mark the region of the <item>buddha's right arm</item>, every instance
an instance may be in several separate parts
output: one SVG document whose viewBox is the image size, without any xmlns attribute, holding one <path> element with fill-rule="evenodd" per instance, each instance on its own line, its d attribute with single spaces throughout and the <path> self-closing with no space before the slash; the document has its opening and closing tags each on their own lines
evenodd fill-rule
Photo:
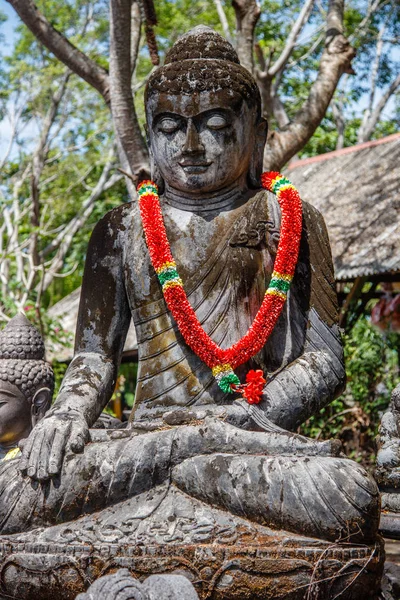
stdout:
<svg viewBox="0 0 400 600">
<path fill-rule="evenodd" d="M 131 316 L 125 290 L 123 273 L 120 216 L 122 211 L 116 210 L 105 216 L 95 227 L 89 244 L 82 287 L 75 345 L 75 355 L 66 373 L 58 396 L 54 404 L 43 420 L 34 429 L 24 445 L 19 468 L 35 479 L 44 480 L 59 473 L 65 451 L 82 452 L 88 438 L 89 427 L 95 422 L 112 395 Z"/>
<path fill-rule="evenodd" d="M 325 323 L 313 307 L 310 311 L 306 339 L 306 345 L 304 353 L 274 376 L 265 389 L 262 402 L 256 407 L 251 407 L 250 414 L 257 423 L 254 413 L 260 410 L 272 421 L 286 430 L 293 431 L 302 423 L 311 416 L 318 413 L 322 408 L 343 392 L 345 385 L 345 371 L 342 346 L 339 329 L 337 325 L 330 326 Z"/>
</svg>

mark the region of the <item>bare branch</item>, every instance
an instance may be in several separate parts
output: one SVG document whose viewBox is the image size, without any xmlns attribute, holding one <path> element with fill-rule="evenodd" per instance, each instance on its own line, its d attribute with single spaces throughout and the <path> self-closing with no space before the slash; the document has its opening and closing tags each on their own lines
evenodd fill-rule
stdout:
<svg viewBox="0 0 400 600">
<path fill-rule="evenodd" d="M 288 66 L 291 68 L 295 66 L 301 62 L 307 59 L 316 49 L 321 43 L 324 39 L 324 35 L 322 34 L 321 33 L 311 45 L 307 51 L 297 59 L 289 61 Z"/>
<path fill-rule="evenodd" d="M 400 86 L 400 72 L 386 90 L 380 99 L 372 113 L 362 132 L 362 135 L 359 136 L 358 143 L 364 142 L 369 140 L 381 116 L 383 111 L 387 104 L 390 98 L 396 91 Z"/>
<path fill-rule="evenodd" d="M 131 66 L 132 76 L 133 80 L 136 69 L 136 65 L 139 51 L 141 36 L 142 19 L 139 5 L 137 1 L 133 1 L 131 9 Z"/>
<path fill-rule="evenodd" d="M 342 21 L 344 0 L 330 0 L 327 18 L 327 27 L 325 48 L 322 55 L 316 80 L 311 87 L 309 95 L 303 106 L 295 116 L 292 122 L 282 131 L 272 133 L 265 151 L 265 167 L 269 169 L 281 169 L 283 165 L 303 147 L 312 136 L 325 114 L 341 76 L 345 72 L 352 72 L 351 61 L 356 53 L 342 33 L 343 27 Z"/>
<path fill-rule="evenodd" d="M 5 153 L 3 157 L 0 161 L 0 172 L 7 161 L 9 157 L 18 133 L 18 126 L 19 120 L 22 114 L 24 106 L 21 105 L 20 107 L 16 106 L 12 109 L 9 121 L 10 121 L 10 132 L 9 134 L 10 138 Z"/>
<path fill-rule="evenodd" d="M 380 0 L 375 0 L 372 2 L 368 2 L 368 6 L 367 13 L 351 36 L 349 38 L 350 43 L 356 39 L 359 35 L 360 31 L 363 31 L 366 26 L 370 20 L 372 15 L 380 8 L 389 2 L 383 2 Z"/>
<path fill-rule="evenodd" d="M 133 176 L 146 177 L 149 173 L 149 167 L 148 152 L 140 130 L 134 105 L 131 87 L 131 0 L 111 0 L 110 7 L 110 92 L 111 108 L 118 144 L 121 151 L 122 165 L 125 170 L 131 172 Z"/>
<path fill-rule="evenodd" d="M 253 54 L 254 30 L 260 16 L 261 12 L 256 0 L 232 0 L 232 4 L 235 11 L 237 26 L 236 25 L 237 35 L 237 50 L 240 62 L 240 63 L 252 73 L 254 65 Z"/>
<path fill-rule="evenodd" d="M 51 129 L 55 121 L 60 103 L 64 95 L 71 73 L 70 69 L 66 71 L 60 82 L 58 89 L 52 96 L 51 103 L 44 120 L 42 129 L 37 146 L 33 154 L 32 163 L 31 188 L 32 207 L 31 208 L 31 224 L 33 227 L 30 237 L 30 249 L 29 254 L 32 259 L 33 264 L 36 268 L 40 263 L 38 247 L 40 220 L 40 180 L 44 167 L 46 156 L 49 150 L 48 142 Z M 26 293 L 30 293 L 30 288 L 28 288 Z M 33 286 L 34 277 L 31 283 Z"/>
<path fill-rule="evenodd" d="M 110 177 L 110 173 L 114 164 L 114 150 L 112 149 L 109 154 L 108 158 L 100 177 L 96 185 L 89 196 L 85 199 L 79 212 L 67 225 L 52 244 L 47 249 L 51 246 L 51 249 L 58 248 L 55 256 L 51 261 L 50 267 L 44 275 L 41 283 L 43 291 L 46 291 L 54 278 L 63 266 L 65 257 L 70 247 L 75 235 L 83 226 L 93 211 L 95 203 L 101 194 L 112 186 L 121 178 L 117 175 Z"/>
<path fill-rule="evenodd" d="M 228 22 L 225 11 L 222 4 L 221 0 L 214 0 L 214 3 L 217 10 L 218 15 L 224 34 L 225 38 L 231 43 L 232 43 L 232 37 L 230 31 Z"/>
<path fill-rule="evenodd" d="M 343 114 L 343 106 L 341 106 L 337 100 L 332 103 L 332 111 L 338 134 L 336 145 L 336 150 L 342 149 L 344 146 L 344 142 L 345 120 Z"/>
<path fill-rule="evenodd" d="M 296 44 L 296 42 L 304 26 L 307 22 L 309 18 L 313 8 L 315 0 L 306 0 L 291 30 L 284 48 L 282 52 L 274 64 L 269 68 L 268 72 L 270 76 L 275 76 L 276 74 L 284 69 Z"/>
<path fill-rule="evenodd" d="M 100 66 L 72 44 L 58 30 L 54 28 L 40 12 L 31 0 L 6 0 L 11 4 L 18 14 L 21 19 L 32 32 L 38 40 L 72 71 L 82 78 L 99 92 L 108 104 L 109 98 L 109 81 L 107 71 Z"/>
<path fill-rule="evenodd" d="M 379 68 L 384 45 L 383 37 L 387 27 L 387 18 L 379 30 L 377 39 L 375 57 L 371 70 L 371 75 L 370 80 L 371 82 L 369 94 L 368 104 L 363 114 L 362 124 L 359 129 L 357 139 L 359 144 L 360 143 L 368 140 L 364 136 L 365 132 L 368 127 L 369 122 L 373 109 L 379 72 Z"/>
</svg>

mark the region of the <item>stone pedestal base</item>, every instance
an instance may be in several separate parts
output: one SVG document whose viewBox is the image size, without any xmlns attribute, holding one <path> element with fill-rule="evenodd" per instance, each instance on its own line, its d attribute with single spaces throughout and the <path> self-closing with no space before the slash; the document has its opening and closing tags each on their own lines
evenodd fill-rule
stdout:
<svg viewBox="0 0 400 600">
<path fill-rule="evenodd" d="M 84 516 L 75 522 L 0 538 L 0 597 L 24 600 L 73 600 L 79 592 L 85 591 L 96 578 L 124 567 L 141 580 L 152 574 L 183 574 L 191 581 L 202 600 L 316 600 L 347 600 L 375 598 L 379 588 L 384 558 L 383 546 L 379 540 L 374 547 L 344 543 L 330 543 L 269 529 L 203 504 L 168 486 L 160 488 L 93 515 Z"/>
</svg>

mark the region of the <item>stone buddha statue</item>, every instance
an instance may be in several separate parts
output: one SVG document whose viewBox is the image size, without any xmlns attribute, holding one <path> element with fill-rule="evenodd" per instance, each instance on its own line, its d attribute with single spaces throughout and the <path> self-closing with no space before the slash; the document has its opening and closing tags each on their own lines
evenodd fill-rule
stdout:
<svg viewBox="0 0 400 600">
<path fill-rule="evenodd" d="M 44 359 L 45 351 L 43 341 L 40 334 L 24 315 L 19 314 L 8 322 L 7 326 L 0 332 L 0 460 L 8 460 L 20 455 L 19 444 L 28 437 L 32 429 L 44 416 L 50 406 L 54 388 L 54 376 L 52 368 Z"/>
<path fill-rule="evenodd" d="M 127 566 L 139 577 L 156 572 L 183 572 L 192 579 L 201 598 L 279 598 L 303 598 L 306 587 L 319 586 L 320 598 L 355 598 L 358 589 L 376 591 L 382 562 L 377 539 L 380 501 L 376 484 L 360 466 L 342 456 L 337 441 L 317 442 L 291 432 L 343 391 L 345 376 L 329 243 L 322 216 L 311 206 L 303 203 L 303 226 L 298 263 L 286 303 L 271 336 L 260 352 L 235 372 L 242 378 L 248 369 L 262 370 L 267 380 L 259 405 L 250 405 L 221 390 L 208 367 L 189 349 L 168 309 L 146 246 L 138 206 L 135 202 L 113 209 L 96 225 L 87 252 L 74 356 L 54 405 L 29 436 L 21 458 L 0 466 L 0 531 L 7 544 L 4 558 L 20 566 L 2 570 L 5 590 L 32 599 L 40 588 L 72 598 L 45 568 L 58 569 L 75 593 L 108 569 Z M 159 189 L 167 234 L 188 298 L 205 332 L 224 349 L 242 337 L 253 322 L 271 278 L 280 235 L 281 212 L 276 197 L 259 186 L 267 126 L 261 115 L 260 93 L 252 76 L 240 65 L 234 47 L 209 28 L 198 27 L 176 42 L 166 56 L 165 64 L 152 74 L 146 86 L 146 116 L 153 177 Z M 94 432 L 91 428 L 111 396 L 131 317 L 136 329 L 139 352 L 138 385 L 128 430 Z M 33 541 L 47 559 L 31 558 Z"/>
</svg>

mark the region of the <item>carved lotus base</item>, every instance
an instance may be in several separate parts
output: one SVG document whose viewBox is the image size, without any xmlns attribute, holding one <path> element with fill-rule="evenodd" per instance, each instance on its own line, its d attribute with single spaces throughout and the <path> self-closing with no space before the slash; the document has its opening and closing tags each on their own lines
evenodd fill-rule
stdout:
<svg viewBox="0 0 400 600">
<path fill-rule="evenodd" d="M 149 494 L 142 495 L 93 515 L 82 517 L 75 522 L 0 538 L 1 585 L 0 598 L 17 598 L 21 600 L 73 600 L 78 593 L 86 590 L 95 579 L 123 567 L 128 568 L 134 577 L 143 579 L 152 574 L 177 573 L 186 575 L 193 584 L 201 600 L 334 600 L 374 599 L 378 593 L 384 560 L 383 545 L 379 539 L 375 546 L 329 543 L 267 528 L 213 508 L 189 497 L 173 488 L 161 486 Z"/>
</svg>

